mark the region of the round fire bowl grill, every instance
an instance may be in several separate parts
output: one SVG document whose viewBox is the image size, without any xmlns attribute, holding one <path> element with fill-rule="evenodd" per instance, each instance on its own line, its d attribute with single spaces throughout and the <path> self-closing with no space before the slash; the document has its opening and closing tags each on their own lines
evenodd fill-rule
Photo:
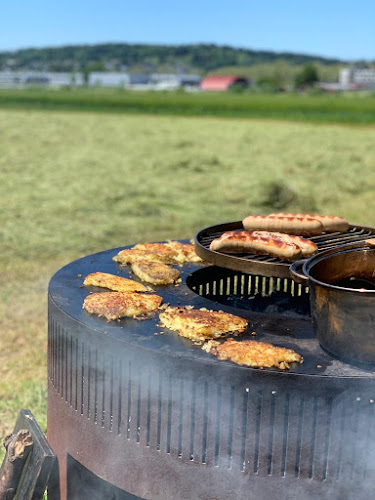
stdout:
<svg viewBox="0 0 375 500">
<path fill-rule="evenodd" d="M 172 305 L 189 305 L 230 312 L 247 318 L 250 326 L 243 336 L 256 339 L 295 349 L 304 357 L 304 363 L 285 371 L 274 369 L 253 369 L 218 360 L 188 340 L 158 326 L 158 314 L 142 321 L 128 318 L 112 322 L 89 314 L 82 309 L 83 300 L 90 293 L 106 290 L 92 287 L 82 287 L 84 277 L 91 272 L 101 271 L 133 278 L 127 268 L 120 267 L 111 259 L 121 249 L 113 249 L 77 260 L 58 271 L 51 280 L 49 290 L 48 399 L 48 439 L 58 458 L 60 484 L 50 485 L 51 498 L 72 499 L 216 500 L 287 497 L 306 499 L 327 498 L 370 498 L 375 477 L 375 374 L 371 367 L 352 366 L 335 359 L 321 349 L 313 334 L 306 290 L 287 279 L 254 276 L 214 266 L 187 264 L 181 270 L 182 283 L 178 286 L 156 287 L 156 292 Z"/>
<path fill-rule="evenodd" d="M 219 238 L 222 234 L 228 231 L 242 230 L 244 229 L 241 221 L 235 221 L 207 227 L 199 231 L 195 237 L 195 249 L 197 254 L 203 259 L 218 266 L 257 275 L 273 277 L 286 278 L 290 276 L 289 271 L 290 263 L 271 256 L 245 253 L 239 254 L 229 254 L 210 250 L 210 244 L 215 238 Z M 363 241 L 375 234 L 375 228 L 358 226 L 351 225 L 346 232 L 327 233 L 317 236 L 309 237 L 318 247 L 318 252 L 342 245 Z"/>
</svg>

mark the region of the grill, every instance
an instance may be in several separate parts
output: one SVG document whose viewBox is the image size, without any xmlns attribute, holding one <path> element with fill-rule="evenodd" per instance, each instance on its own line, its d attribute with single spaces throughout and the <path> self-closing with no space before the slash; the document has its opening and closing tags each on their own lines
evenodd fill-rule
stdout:
<svg viewBox="0 0 375 500">
<path fill-rule="evenodd" d="M 294 349 L 304 356 L 304 363 L 284 372 L 274 369 L 253 369 L 218 360 L 187 340 L 167 331 L 161 336 L 157 316 L 143 321 L 127 319 L 109 323 L 82 310 L 82 303 L 89 290 L 81 286 L 84 277 L 91 272 L 102 271 L 129 277 L 127 269 L 119 268 L 111 259 L 121 249 L 113 249 L 77 260 L 57 272 L 50 282 L 49 293 L 48 393 L 48 439 L 58 458 L 60 483 L 51 485 L 51 498 L 74 499 L 212 500 L 262 498 L 297 498 L 367 498 L 371 495 L 375 474 L 375 373 L 371 366 L 355 366 L 341 362 L 322 350 L 314 336 L 309 314 L 308 291 L 288 278 L 254 275 L 214 266 L 188 264 L 181 270 L 182 282 L 178 287 L 160 287 L 157 291 L 171 305 L 185 304 L 223 310 L 246 317 L 250 322 L 248 334 L 257 331 L 257 339 Z"/>
<path fill-rule="evenodd" d="M 240 254 L 232 255 L 210 250 L 210 243 L 227 231 L 243 230 L 243 226 L 241 221 L 237 221 L 208 227 L 198 232 L 195 238 L 195 246 L 197 254 L 205 260 L 221 267 L 238 270 L 247 273 L 264 276 L 284 278 L 289 278 L 289 269 L 290 263 L 281 260 L 267 255 L 248 254 Z M 341 245 L 363 241 L 375 234 L 375 228 L 356 226 L 351 225 L 347 232 L 342 232 L 330 233 L 308 238 L 315 242 L 318 247 L 318 251 L 323 251 Z"/>
</svg>

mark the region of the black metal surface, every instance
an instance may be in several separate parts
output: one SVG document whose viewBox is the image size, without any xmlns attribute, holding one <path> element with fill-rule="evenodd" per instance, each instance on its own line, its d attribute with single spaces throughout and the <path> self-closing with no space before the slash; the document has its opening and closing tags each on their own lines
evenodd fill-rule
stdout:
<svg viewBox="0 0 375 500">
<path fill-rule="evenodd" d="M 137 497 L 118 488 L 97 476 L 88 469 L 80 464 L 79 462 L 69 455 L 67 459 L 69 473 L 68 477 L 67 494 L 69 500 L 144 500 L 143 498 Z"/>
<path fill-rule="evenodd" d="M 93 334 L 105 336 L 119 342 L 129 343 L 136 347 L 147 349 L 179 359 L 181 357 L 207 364 L 224 364 L 187 339 L 183 339 L 175 333 L 159 327 L 159 319 L 157 314 L 144 321 L 127 318 L 110 322 L 89 313 L 82 309 L 84 298 L 91 292 L 105 292 L 104 288 L 90 287 L 82 287 L 83 280 L 90 273 L 100 271 L 137 279 L 129 273 L 129 267 L 121 267 L 111 259 L 119 252 L 118 248 L 85 257 L 75 261 L 60 270 L 51 280 L 49 290 L 51 300 L 66 314 L 70 316 L 85 328 L 92 330 Z M 300 375 L 327 376 L 375 377 L 375 373 L 349 366 L 334 359 L 322 350 L 314 335 L 309 317 L 294 317 L 290 315 L 272 314 L 267 310 L 262 314 L 256 307 L 246 310 L 237 308 L 221 302 L 219 297 L 206 297 L 193 292 L 186 284 L 186 279 L 196 271 L 201 269 L 202 265 L 188 264 L 181 269 L 182 282 L 179 286 L 154 287 L 157 293 L 163 297 L 163 302 L 173 305 L 192 305 L 197 308 L 204 307 L 225 310 L 249 319 L 249 326 L 244 336 L 249 338 L 251 332 L 256 331 L 257 339 L 296 350 L 304 357 L 304 364 L 292 367 L 288 372 L 281 373 L 278 369 L 265 369 L 264 372 L 274 372 L 283 377 L 292 377 Z M 289 278 L 283 284 L 287 295 L 294 282 Z M 260 371 L 255 369 L 239 366 L 224 361 L 234 369 Z M 230 283 L 234 282 L 236 274 L 230 274 L 229 279 Z M 233 287 L 231 296 L 235 296 Z M 215 272 L 208 268 L 208 273 Z"/>
<path fill-rule="evenodd" d="M 226 254 L 221 252 L 209 250 L 210 244 L 214 239 L 220 237 L 225 231 L 243 230 L 243 226 L 241 221 L 236 221 L 207 227 L 199 231 L 195 237 L 195 245 L 196 253 L 206 261 L 221 267 L 237 270 L 246 273 L 264 276 L 284 278 L 288 278 L 290 263 L 281 260 L 277 258 L 265 255 L 249 254 Z M 319 252 L 341 245 L 361 241 L 373 236 L 375 233 L 375 228 L 372 228 L 352 225 L 347 232 L 342 232 L 330 233 L 308 238 L 316 243 Z"/>
<path fill-rule="evenodd" d="M 223 500 L 229 498 L 247 500 L 253 496 L 257 498 L 290 497 L 290 491 L 305 500 L 318 498 L 345 499 L 346 492 L 355 493 L 357 498 L 371 490 L 375 474 L 375 433 L 374 372 L 364 367 L 355 367 L 336 360 L 322 350 L 313 335 L 311 321 L 304 306 L 308 299 L 305 289 L 293 285 L 292 280 L 255 277 L 211 266 L 188 265 L 183 268 L 181 286 L 156 289 L 168 303 L 224 310 L 249 318 L 250 326 L 245 338 L 255 329 L 258 339 L 294 348 L 304 356 L 304 363 L 288 371 L 252 369 L 217 360 L 174 332 L 161 333 L 157 316 L 144 321 L 129 319 L 109 323 L 82 310 L 83 298 L 95 288 L 81 288 L 84 276 L 95 271 L 109 272 L 129 278 L 128 268 L 121 268 L 111 259 L 120 249 L 114 249 L 77 260 L 59 271 L 51 280 L 49 301 L 48 392 L 48 437 L 59 457 L 62 491 L 74 491 L 83 486 L 78 473 L 70 476 L 66 463 L 69 455 L 98 477 L 114 485 L 113 496 L 120 488 L 123 494 L 150 500 Z"/>
</svg>

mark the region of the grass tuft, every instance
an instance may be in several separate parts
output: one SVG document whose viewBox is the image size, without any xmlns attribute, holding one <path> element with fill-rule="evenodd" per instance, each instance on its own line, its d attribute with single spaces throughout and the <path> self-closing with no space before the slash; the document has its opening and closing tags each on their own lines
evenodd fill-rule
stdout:
<svg viewBox="0 0 375 500">
<path fill-rule="evenodd" d="M 280 211 L 284 211 L 289 210 L 293 212 L 310 213 L 314 213 L 317 209 L 315 201 L 311 195 L 307 194 L 300 194 L 291 188 L 283 181 L 271 181 L 265 185 L 263 191 L 261 199 L 259 203 L 261 207 L 264 207 L 265 212 Z"/>
</svg>

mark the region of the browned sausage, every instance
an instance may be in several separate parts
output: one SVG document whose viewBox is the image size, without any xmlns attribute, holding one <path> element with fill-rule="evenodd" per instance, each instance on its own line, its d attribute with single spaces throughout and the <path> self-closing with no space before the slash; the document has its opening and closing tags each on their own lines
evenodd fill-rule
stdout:
<svg viewBox="0 0 375 500">
<path fill-rule="evenodd" d="M 292 261 L 297 260 L 302 257 L 302 252 L 299 246 L 292 243 L 288 243 L 279 237 L 274 236 L 270 233 L 261 234 L 261 232 L 255 233 L 247 231 L 229 231 L 212 241 L 210 245 L 210 249 L 216 251 L 221 251 L 225 253 L 242 253 L 240 252 L 266 254 L 277 257 L 283 260 Z"/>
<path fill-rule="evenodd" d="M 273 237 L 277 237 L 281 239 L 287 243 L 291 243 L 297 245 L 301 250 L 303 256 L 308 257 L 314 254 L 318 249 L 317 245 L 312 241 L 308 239 L 304 238 L 300 236 L 277 232 L 255 231 L 252 234 L 272 235 Z"/>
<path fill-rule="evenodd" d="M 347 220 L 341 217 L 335 216 L 322 215 L 312 214 L 302 214 L 280 213 L 275 213 L 270 216 L 293 217 L 306 217 L 318 220 L 323 226 L 325 232 L 346 232 L 349 228 L 349 224 Z"/>
<path fill-rule="evenodd" d="M 242 222 L 245 229 L 249 231 L 260 230 L 287 233 L 298 235 L 318 235 L 325 231 L 321 222 L 316 219 L 304 216 L 285 216 L 271 215 L 269 216 L 247 216 Z"/>
</svg>

